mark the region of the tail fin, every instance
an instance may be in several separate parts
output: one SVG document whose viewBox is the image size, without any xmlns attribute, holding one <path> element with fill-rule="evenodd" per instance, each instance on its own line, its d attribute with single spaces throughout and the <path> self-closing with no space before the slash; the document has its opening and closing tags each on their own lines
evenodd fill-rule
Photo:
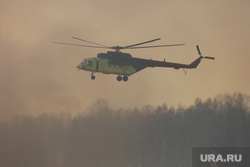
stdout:
<svg viewBox="0 0 250 167">
<path fill-rule="evenodd" d="M 196 68 L 199 64 L 200 63 L 202 58 L 204 57 L 201 56 L 198 58 L 190 64 L 191 69 L 192 68 Z"/>
<path fill-rule="evenodd" d="M 189 65 L 193 68 L 196 68 L 199 64 L 201 61 L 201 59 L 205 58 L 206 59 L 210 59 L 214 60 L 216 58 L 212 57 L 208 57 L 208 56 L 203 57 L 201 53 L 198 45 L 196 45 L 197 50 L 199 55 L 201 56 Z"/>
</svg>

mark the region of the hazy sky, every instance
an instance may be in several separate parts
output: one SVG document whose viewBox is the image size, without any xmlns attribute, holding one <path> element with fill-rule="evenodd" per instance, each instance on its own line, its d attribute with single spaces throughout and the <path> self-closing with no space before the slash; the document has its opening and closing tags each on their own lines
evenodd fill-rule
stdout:
<svg viewBox="0 0 250 167">
<path fill-rule="evenodd" d="M 231 93 L 238 91 L 249 94 L 250 72 L 249 66 L 250 62 L 250 0 L 222 0 L 218 1 L 212 0 L 208 1 L 192 0 L 187 1 L 181 0 L 137 1 L 131 0 L 74 0 L 70 1 L 50 0 L 39 1 L 27 0 L 12 0 L 8 1 L 0 0 L 0 90 L 0 118 L 7 118 L 16 114 L 28 114 L 37 115 L 43 112 L 52 113 L 57 113 L 62 111 L 81 112 L 98 99 L 106 99 L 115 108 L 128 108 L 141 107 L 149 104 L 155 106 L 165 103 L 174 106 L 181 104 L 188 106 L 193 103 L 196 97 L 204 99 L 215 96 L 221 93 Z M 105 52 L 108 50 L 58 45 L 54 44 L 50 41 L 57 41 L 84 44 L 71 38 L 73 36 L 110 46 L 119 45 L 123 46 L 158 38 L 163 39 L 152 44 L 162 44 L 185 43 L 186 46 L 166 48 L 156 48 L 137 50 L 123 50 L 136 57 L 159 60 L 163 60 L 188 64 L 198 57 L 195 45 L 199 44 L 203 56 L 217 57 L 215 61 L 209 60 L 203 60 L 196 70 L 189 70 L 186 76 L 183 71 L 165 68 L 148 68 L 130 77 L 128 83 L 116 82 L 116 75 L 103 75 L 97 72 L 95 81 L 90 80 L 91 72 L 76 71 L 76 67 L 84 58 L 95 57 L 97 53 Z"/>
</svg>

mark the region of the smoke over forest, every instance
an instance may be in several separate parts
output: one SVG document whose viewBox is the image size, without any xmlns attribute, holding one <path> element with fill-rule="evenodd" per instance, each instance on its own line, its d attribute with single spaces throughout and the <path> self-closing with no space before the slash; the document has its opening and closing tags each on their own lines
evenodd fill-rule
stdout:
<svg viewBox="0 0 250 167">
<path fill-rule="evenodd" d="M 205 100 L 197 98 L 194 104 L 189 107 L 169 107 L 165 104 L 155 107 L 149 105 L 140 109 L 136 108 L 132 109 L 119 109 L 115 110 L 104 100 L 100 100 L 88 108 L 88 110 L 75 116 L 70 113 L 64 112 L 57 115 L 43 114 L 37 117 L 25 116 L 15 116 L 11 120 L 0 123 L 0 166 L 7 167 L 25 167 L 29 166 L 42 167 L 119 167 L 164 167 L 168 166 L 179 167 L 191 167 L 192 147 L 205 147 L 210 146 L 217 147 L 229 146 L 233 147 L 250 146 L 250 117 L 248 104 L 250 96 L 239 93 L 235 93 L 232 95 L 225 94 Z"/>
</svg>

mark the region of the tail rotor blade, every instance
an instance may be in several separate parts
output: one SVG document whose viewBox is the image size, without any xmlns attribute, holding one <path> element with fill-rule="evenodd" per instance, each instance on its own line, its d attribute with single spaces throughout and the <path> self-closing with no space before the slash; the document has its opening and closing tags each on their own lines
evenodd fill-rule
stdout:
<svg viewBox="0 0 250 167">
<path fill-rule="evenodd" d="M 202 58 L 215 60 L 215 58 L 213 57 L 205 56 L 204 58 L 202 55 L 198 45 L 196 45 L 197 50 L 199 54 L 201 57 Z"/>
<path fill-rule="evenodd" d="M 198 45 L 196 45 L 197 50 L 200 56 L 202 56 Z"/>
<path fill-rule="evenodd" d="M 215 58 L 213 57 L 208 57 L 206 56 L 203 58 L 215 60 Z"/>
</svg>

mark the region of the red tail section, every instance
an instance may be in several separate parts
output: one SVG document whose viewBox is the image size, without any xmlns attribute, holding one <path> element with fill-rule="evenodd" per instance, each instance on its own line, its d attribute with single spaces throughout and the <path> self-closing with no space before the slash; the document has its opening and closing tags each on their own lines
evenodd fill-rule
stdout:
<svg viewBox="0 0 250 167">
<path fill-rule="evenodd" d="M 190 64 L 190 68 L 196 68 L 199 64 L 200 63 L 202 58 L 204 57 L 200 56 L 199 58 L 194 61 Z"/>
<path fill-rule="evenodd" d="M 190 64 L 181 64 L 177 63 L 165 62 L 165 60 L 163 61 L 159 61 L 149 60 L 150 66 L 151 67 L 167 67 L 177 69 L 183 68 L 184 69 L 189 69 L 196 68 L 199 64 L 202 61 L 200 60 L 204 58 L 206 59 L 210 59 L 214 60 L 216 58 L 212 57 L 208 57 L 206 56 L 204 57 L 202 56 L 198 45 L 196 46 L 197 48 L 198 54 L 201 56 L 195 60 Z"/>
</svg>

